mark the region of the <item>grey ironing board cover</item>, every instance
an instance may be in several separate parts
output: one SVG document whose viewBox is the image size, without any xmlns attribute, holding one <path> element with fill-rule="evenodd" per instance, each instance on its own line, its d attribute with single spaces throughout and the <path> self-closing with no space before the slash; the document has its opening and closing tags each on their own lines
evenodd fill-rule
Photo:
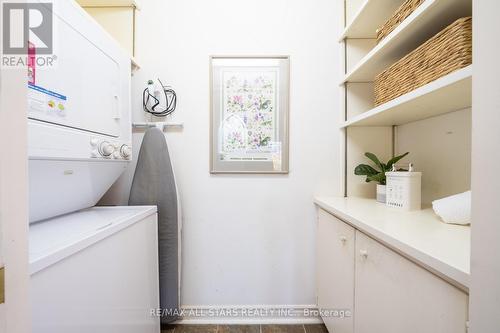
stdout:
<svg viewBox="0 0 500 333">
<path fill-rule="evenodd" d="M 161 319 L 162 324 L 169 323 L 178 319 L 176 315 L 179 307 L 178 282 L 178 215 L 176 186 L 167 144 L 164 133 L 155 127 L 146 132 L 139 152 L 137 165 L 132 183 L 129 201 L 129 205 L 156 205 L 158 209 L 158 240 L 160 309 L 173 311 L 163 311 Z"/>
</svg>

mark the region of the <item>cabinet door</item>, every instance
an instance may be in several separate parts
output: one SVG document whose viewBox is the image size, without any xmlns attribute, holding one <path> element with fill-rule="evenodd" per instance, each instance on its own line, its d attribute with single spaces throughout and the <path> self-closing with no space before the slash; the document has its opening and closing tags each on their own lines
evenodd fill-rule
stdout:
<svg viewBox="0 0 500 333">
<path fill-rule="evenodd" d="M 330 333 L 353 333 L 353 321 L 352 317 L 354 296 L 354 242 L 355 232 L 353 228 L 326 212 L 320 209 L 317 236 L 317 288 L 318 306 L 322 313 L 322 317 Z M 336 312 L 336 310 L 343 310 L 344 312 Z"/>
<path fill-rule="evenodd" d="M 448 283 L 356 230 L 356 254 L 355 301 L 355 321 L 354 325 L 356 333 L 371 333 L 375 332 L 394 333 L 458 333 L 466 331 L 467 305 L 467 295 Z"/>
</svg>

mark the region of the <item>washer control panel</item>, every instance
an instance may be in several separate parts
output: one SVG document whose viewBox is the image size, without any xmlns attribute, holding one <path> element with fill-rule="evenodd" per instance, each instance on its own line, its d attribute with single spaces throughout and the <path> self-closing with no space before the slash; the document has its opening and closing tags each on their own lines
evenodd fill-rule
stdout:
<svg viewBox="0 0 500 333">
<path fill-rule="evenodd" d="M 127 144 L 116 141 L 106 139 L 102 139 L 94 137 L 90 141 L 91 152 L 90 155 L 93 158 L 103 158 L 107 159 L 128 160 L 132 157 L 132 151 L 131 147 Z"/>
</svg>

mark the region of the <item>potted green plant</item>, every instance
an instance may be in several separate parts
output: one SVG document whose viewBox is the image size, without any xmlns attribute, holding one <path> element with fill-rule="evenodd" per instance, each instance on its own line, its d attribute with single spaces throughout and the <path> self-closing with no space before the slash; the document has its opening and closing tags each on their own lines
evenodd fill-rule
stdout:
<svg viewBox="0 0 500 333">
<path fill-rule="evenodd" d="M 377 201 L 385 203 L 386 199 L 386 177 L 385 173 L 392 170 L 393 165 L 409 154 L 409 151 L 403 154 L 392 158 L 387 163 L 383 163 L 379 160 L 375 154 L 366 151 L 365 156 L 372 161 L 375 165 L 375 167 L 365 164 L 360 164 L 356 167 L 354 171 L 355 175 L 366 176 L 366 182 L 370 182 L 372 181 L 377 182 Z"/>
</svg>

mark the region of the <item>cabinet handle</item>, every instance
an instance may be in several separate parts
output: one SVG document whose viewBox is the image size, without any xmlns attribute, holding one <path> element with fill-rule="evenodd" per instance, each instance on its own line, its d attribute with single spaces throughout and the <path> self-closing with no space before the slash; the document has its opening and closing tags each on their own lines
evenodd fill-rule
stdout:
<svg viewBox="0 0 500 333">
<path fill-rule="evenodd" d="M 345 244 L 347 240 L 347 237 L 346 236 L 342 236 L 339 238 L 342 243 Z"/>
<path fill-rule="evenodd" d="M 360 250 L 360 256 L 364 259 L 366 259 L 368 257 L 368 253 L 367 250 Z"/>
</svg>

